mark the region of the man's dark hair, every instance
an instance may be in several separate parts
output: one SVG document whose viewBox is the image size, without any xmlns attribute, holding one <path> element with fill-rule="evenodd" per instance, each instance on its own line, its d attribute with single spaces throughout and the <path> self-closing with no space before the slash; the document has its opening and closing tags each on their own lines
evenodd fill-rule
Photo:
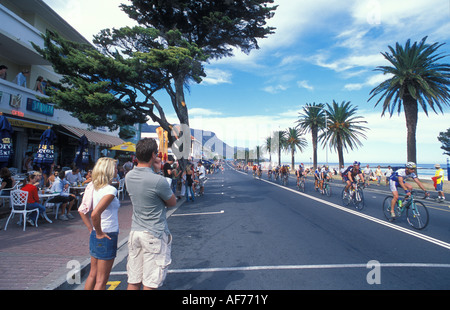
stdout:
<svg viewBox="0 0 450 310">
<path fill-rule="evenodd" d="M 156 142 L 155 139 L 151 138 L 145 138 L 140 140 L 139 140 L 137 144 L 136 145 L 136 156 L 138 161 L 141 162 L 150 162 L 150 161 L 154 152 L 156 155 L 158 152 L 158 147 Z"/>
</svg>

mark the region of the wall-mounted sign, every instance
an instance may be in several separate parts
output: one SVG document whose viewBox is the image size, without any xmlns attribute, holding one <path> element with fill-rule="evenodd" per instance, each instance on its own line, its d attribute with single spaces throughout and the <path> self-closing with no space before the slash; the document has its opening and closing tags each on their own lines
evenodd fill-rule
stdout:
<svg viewBox="0 0 450 310">
<path fill-rule="evenodd" d="M 27 100 L 27 104 L 26 108 L 27 110 L 42 114 L 49 116 L 53 116 L 54 114 L 54 108 L 52 105 L 46 104 L 34 99 L 28 98 Z"/>
</svg>

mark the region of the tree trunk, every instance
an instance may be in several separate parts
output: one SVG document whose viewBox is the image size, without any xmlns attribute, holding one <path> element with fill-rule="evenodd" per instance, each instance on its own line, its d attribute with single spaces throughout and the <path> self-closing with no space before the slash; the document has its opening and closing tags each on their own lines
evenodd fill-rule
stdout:
<svg viewBox="0 0 450 310">
<path fill-rule="evenodd" d="M 281 141 L 279 141 L 278 146 L 278 163 L 280 167 L 281 165 Z"/>
<path fill-rule="evenodd" d="M 312 135 L 313 151 L 313 167 L 315 171 L 317 168 L 317 147 L 318 131 L 317 127 L 312 127 L 311 130 Z"/>
<path fill-rule="evenodd" d="M 295 161 L 294 157 L 295 151 L 295 146 L 294 144 L 291 148 L 291 157 L 292 169 L 295 170 Z"/>
<path fill-rule="evenodd" d="M 175 96 L 176 97 L 171 100 L 175 99 L 175 102 L 172 102 L 175 110 L 177 114 L 177 116 L 181 124 L 185 124 L 189 127 L 189 119 L 187 106 L 185 102 L 184 91 L 184 77 L 178 77 L 176 78 L 175 79 Z"/>
<path fill-rule="evenodd" d="M 337 147 L 339 163 L 339 170 L 344 164 L 343 147 L 341 138 L 339 137 L 338 136 L 337 143 Z"/>
<path fill-rule="evenodd" d="M 412 97 L 406 93 L 403 99 L 403 104 L 405 113 L 407 132 L 407 161 L 417 163 L 416 152 L 416 133 L 418 118 L 418 108 L 417 101 Z"/>
</svg>

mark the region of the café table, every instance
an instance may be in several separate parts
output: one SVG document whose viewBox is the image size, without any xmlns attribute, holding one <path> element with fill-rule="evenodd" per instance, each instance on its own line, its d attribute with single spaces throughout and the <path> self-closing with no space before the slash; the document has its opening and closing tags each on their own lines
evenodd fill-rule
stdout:
<svg viewBox="0 0 450 310">
<path fill-rule="evenodd" d="M 51 198 L 58 196 L 60 193 L 52 192 L 48 191 L 44 191 L 40 190 L 39 192 L 38 190 L 38 194 L 43 206 L 45 206 L 46 201 L 50 199 Z M 45 212 L 44 214 L 41 214 L 42 216 L 47 222 L 52 223 L 52 221 L 50 220 Z"/>
<path fill-rule="evenodd" d="M 77 206 L 79 205 L 80 201 L 81 193 L 86 189 L 87 185 L 76 185 L 74 186 L 70 186 L 70 191 L 76 196 L 77 200 Z"/>
</svg>

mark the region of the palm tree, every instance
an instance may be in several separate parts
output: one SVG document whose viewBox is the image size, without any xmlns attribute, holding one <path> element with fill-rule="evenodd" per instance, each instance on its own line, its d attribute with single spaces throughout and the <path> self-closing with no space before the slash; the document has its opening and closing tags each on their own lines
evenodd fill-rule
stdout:
<svg viewBox="0 0 450 310">
<path fill-rule="evenodd" d="M 443 113 L 442 104 L 450 105 L 450 94 L 449 90 L 450 80 L 450 65 L 438 63 L 439 60 L 447 56 L 436 52 L 443 44 L 434 43 L 430 45 L 425 43 L 427 37 L 424 37 L 419 43 L 415 42 L 411 47 L 410 40 L 407 41 L 404 47 L 397 42 L 395 48 L 388 46 L 390 53 L 386 52 L 381 54 L 390 62 L 391 66 L 379 66 L 374 70 L 392 75 L 391 78 L 383 82 L 372 90 L 370 100 L 381 93 L 380 99 L 375 104 L 376 107 L 384 97 L 382 117 L 387 110 L 392 115 L 396 109 L 400 115 L 402 105 L 405 113 L 407 132 L 407 160 L 416 162 L 416 132 L 418 117 L 418 102 L 428 117 L 428 106 L 437 114 L 436 107 Z"/>
<path fill-rule="evenodd" d="M 294 128 L 299 128 L 301 134 L 311 132 L 312 137 L 313 151 L 313 165 L 315 170 L 317 167 L 317 150 L 318 134 L 321 129 L 325 127 L 325 117 L 324 104 L 321 103 L 316 105 L 315 103 L 311 104 L 307 104 L 303 109 L 303 113 L 299 113 L 300 118 L 295 122 L 299 124 Z"/>
<path fill-rule="evenodd" d="M 272 137 L 266 137 L 266 138 L 263 145 L 263 149 L 267 152 L 269 153 L 269 161 L 271 164 L 271 154 L 273 153 L 272 144 Z"/>
<path fill-rule="evenodd" d="M 292 169 L 295 169 L 294 164 L 295 164 L 294 155 L 296 151 L 296 147 L 297 148 L 302 152 L 305 147 L 307 147 L 307 142 L 305 138 L 301 137 L 300 131 L 299 129 L 290 127 L 286 131 L 286 149 L 291 151 L 291 157 Z"/>
<path fill-rule="evenodd" d="M 327 104 L 327 129 L 320 135 L 319 139 L 322 141 L 323 145 L 329 145 L 330 149 L 333 148 L 337 151 L 339 160 L 339 168 L 344 164 L 343 150 L 345 149 L 348 152 L 349 147 L 352 151 L 355 147 L 363 145 L 359 140 L 359 136 L 366 138 L 363 132 L 369 128 L 360 125 L 368 122 L 362 120 L 362 116 L 356 116 L 357 107 L 353 107 L 350 103 L 343 101 L 340 105 L 333 100 L 333 105 Z"/>
<path fill-rule="evenodd" d="M 263 147 L 258 145 L 257 145 L 255 150 L 256 152 L 256 157 L 257 163 L 259 166 L 260 160 L 261 151 Z"/>
<path fill-rule="evenodd" d="M 281 149 L 285 148 L 286 142 L 286 135 L 285 131 L 275 131 L 274 133 L 273 131 L 272 143 L 272 147 L 274 150 L 276 149 L 278 153 L 278 165 L 281 166 Z"/>
</svg>

